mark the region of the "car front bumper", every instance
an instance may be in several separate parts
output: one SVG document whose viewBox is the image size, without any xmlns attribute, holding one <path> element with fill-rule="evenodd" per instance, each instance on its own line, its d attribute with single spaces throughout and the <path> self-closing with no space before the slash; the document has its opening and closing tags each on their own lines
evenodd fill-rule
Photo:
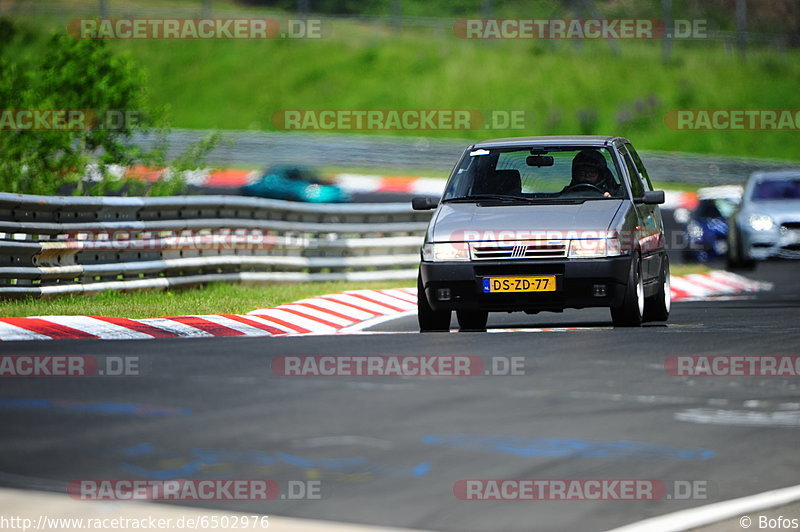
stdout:
<svg viewBox="0 0 800 532">
<path fill-rule="evenodd" d="M 436 262 L 422 262 L 420 268 L 423 286 L 430 305 L 435 310 L 526 311 L 559 311 L 569 308 L 607 307 L 620 305 L 623 299 L 631 265 L 631 256 L 613 257 L 614 258 L 544 261 L 509 260 L 505 261 Z M 556 279 L 556 292 L 483 293 L 483 277 L 530 276 L 534 275 L 554 275 Z M 446 300 L 439 299 L 439 289 L 450 289 L 450 298 Z M 599 285 L 604 286 L 605 295 L 595 295 Z"/>
<path fill-rule="evenodd" d="M 749 258 L 755 260 L 766 260 L 771 258 L 800 259 L 800 231 L 789 231 L 783 232 L 779 231 L 765 232 L 747 231 L 742 234 L 745 254 Z"/>
</svg>

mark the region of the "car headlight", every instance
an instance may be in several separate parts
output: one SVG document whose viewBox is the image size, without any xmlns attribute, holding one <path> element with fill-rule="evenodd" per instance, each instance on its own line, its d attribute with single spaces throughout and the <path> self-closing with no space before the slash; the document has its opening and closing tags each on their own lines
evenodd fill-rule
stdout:
<svg viewBox="0 0 800 532">
<path fill-rule="evenodd" d="M 771 217 L 767 215 L 755 214 L 749 216 L 748 221 L 749 225 L 756 231 L 768 231 L 774 228 L 775 224 Z"/>
<path fill-rule="evenodd" d="M 693 221 L 692 221 L 687 224 L 687 231 L 690 236 L 694 239 L 702 239 L 704 233 L 703 229 L 700 225 Z"/>
<path fill-rule="evenodd" d="M 607 238 L 605 239 L 574 239 L 570 241 L 569 254 L 569 258 L 596 258 L 616 256 L 620 256 L 623 254 L 620 240 L 616 238 Z"/>
<path fill-rule="evenodd" d="M 467 243 L 427 243 L 422 246 L 422 260 L 428 262 L 464 261 L 468 261 L 470 257 Z"/>
</svg>

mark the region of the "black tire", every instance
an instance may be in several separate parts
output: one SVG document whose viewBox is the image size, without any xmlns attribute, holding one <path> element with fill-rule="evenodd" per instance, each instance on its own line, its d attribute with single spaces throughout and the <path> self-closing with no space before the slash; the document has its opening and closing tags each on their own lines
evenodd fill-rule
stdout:
<svg viewBox="0 0 800 532">
<path fill-rule="evenodd" d="M 744 258 L 743 248 L 741 246 L 741 240 L 737 238 L 733 234 L 729 234 L 728 243 L 727 259 L 726 264 L 726 269 L 733 271 L 751 271 L 755 269 L 756 265 L 756 261 Z"/>
<path fill-rule="evenodd" d="M 670 273 L 669 262 L 666 254 L 663 259 L 659 279 L 659 289 L 655 295 L 645 299 L 645 303 L 643 319 L 644 322 L 663 321 L 667 321 L 669 316 L 671 306 Z"/>
<path fill-rule="evenodd" d="M 460 329 L 465 331 L 469 330 L 474 331 L 485 331 L 488 318 L 488 312 L 484 311 L 456 311 L 457 320 L 459 324 Z"/>
<path fill-rule="evenodd" d="M 418 294 L 418 321 L 421 332 L 449 332 L 450 327 L 451 311 L 436 311 L 431 308 L 425 294 L 421 279 L 421 275 L 418 275 L 418 284 L 417 288 Z"/>
<path fill-rule="evenodd" d="M 640 327 L 642 322 L 644 307 L 644 293 L 640 257 L 635 253 L 631 261 L 631 266 L 627 283 L 622 303 L 617 307 L 611 307 L 611 314 L 614 327 Z"/>
</svg>

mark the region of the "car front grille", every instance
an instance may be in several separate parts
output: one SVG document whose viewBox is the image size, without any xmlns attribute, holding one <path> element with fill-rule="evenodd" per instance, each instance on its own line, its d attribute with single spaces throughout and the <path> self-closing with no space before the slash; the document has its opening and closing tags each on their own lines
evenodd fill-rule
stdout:
<svg viewBox="0 0 800 532">
<path fill-rule="evenodd" d="M 506 244 L 502 244 L 487 242 L 476 243 L 470 244 L 471 255 L 473 260 L 497 260 L 520 259 L 533 259 L 564 258 L 567 254 L 568 241 L 549 241 L 543 242 L 531 241 L 529 242 L 519 242 Z"/>
<path fill-rule="evenodd" d="M 785 230 L 796 231 L 800 231 L 800 222 L 785 222 L 781 224 L 781 228 Z"/>
</svg>

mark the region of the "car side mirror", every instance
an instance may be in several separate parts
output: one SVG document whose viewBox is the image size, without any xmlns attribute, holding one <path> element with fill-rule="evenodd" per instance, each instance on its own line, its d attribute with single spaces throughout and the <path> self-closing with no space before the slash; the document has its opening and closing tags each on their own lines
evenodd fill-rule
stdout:
<svg viewBox="0 0 800 532">
<path fill-rule="evenodd" d="M 665 195 L 664 191 L 646 191 L 643 196 L 634 200 L 636 204 L 656 205 L 665 203 Z"/>
<path fill-rule="evenodd" d="M 412 198 L 412 210 L 428 210 L 436 208 L 438 204 L 438 199 L 433 198 L 429 196 L 424 196 L 420 197 L 416 197 Z"/>
</svg>

